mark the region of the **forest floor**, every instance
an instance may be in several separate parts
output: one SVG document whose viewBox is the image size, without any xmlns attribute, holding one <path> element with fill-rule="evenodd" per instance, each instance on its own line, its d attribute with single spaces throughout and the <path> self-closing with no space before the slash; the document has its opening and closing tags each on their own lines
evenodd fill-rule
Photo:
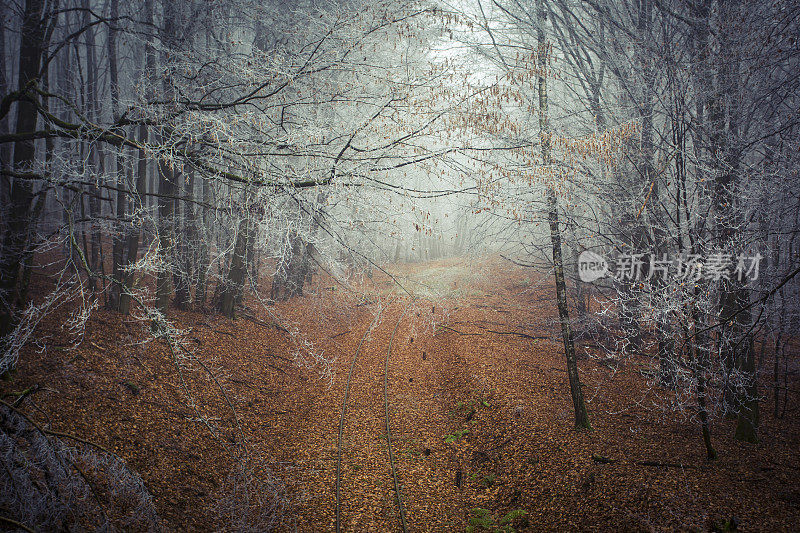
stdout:
<svg viewBox="0 0 800 533">
<path fill-rule="evenodd" d="M 62 328 L 67 316 L 52 315 L 39 329 L 50 337 L 47 350 L 26 349 L 14 374 L 0 384 L 2 398 L 37 383 L 42 388 L 25 401 L 26 412 L 55 430 L 79 436 L 115 452 L 140 474 L 153 495 L 165 530 L 226 529 L 220 514 L 248 506 L 241 484 L 229 508 L 219 505 L 236 481 L 232 452 L 246 446 L 250 474 L 263 482 L 250 508 L 276 509 L 270 517 L 279 531 L 333 531 L 337 519 L 337 462 L 340 467 L 339 517 L 342 531 L 401 531 L 401 518 L 390 467 L 384 401 L 388 400 L 391 443 L 408 531 L 465 531 L 471 520 L 499 526 L 505 516 L 517 530 L 544 531 L 707 531 L 735 518 L 741 531 L 792 531 L 800 527 L 800 443 L 798 376 L 794 373 L 785 417 L 773 418 L 771 392 L 765 391 L 760 445 L 743 444 L 733 439 L 735 420 L 716 420 L 711 430 L 720 459 L 708 463 L 691 404 L 679 416 L 658 406 L 669 402 L 671 392 L 646 384 L 647 358 L 613 363 L 585 356 L 578 362 L 594 429 L 575 431 L 561 341 L 556 326 L 551 279 L 495 258 L 475 260 L 455 259 L 390 268 L 395 280 L 377 271 L 355 294 L 327 279 L 316 280 L 307 294 L 260 310 L 254 302 L 235 320 L 197 312 L 174 311 L 170 316 L 182 329 L 192 357 L 171 354 L 162 341 L 138 342 L 148 333 L 138 321 L 99 309 L 90 321 L 83 344 L 72 350 Z M 339 441 L 343 402 L 349 379 L 349 395 Z M 316 352 L 331 362 L 329 367 L 312 356 Z M 388 380 L 384 399 L 384 377 L 388 351 Z"/>
</svg>

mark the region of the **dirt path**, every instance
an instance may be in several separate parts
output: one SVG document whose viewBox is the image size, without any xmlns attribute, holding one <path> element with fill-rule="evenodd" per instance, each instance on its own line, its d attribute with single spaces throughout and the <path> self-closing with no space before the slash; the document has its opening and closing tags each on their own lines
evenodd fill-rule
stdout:
<svg viewBox="0 0 800 533">
<path fill-rule="evenodd" d="M 452 424 L 447 414 L 452 397 L 467 383 L 460 362 L 438 354 L 431 328 L 425 324 L 422 312 L 407 301 L 394 301 L 381 310 L 374 308 L 365 314 L 361 331 L 351 332 L 346 340 L 340 338 L 342 346 L 362 345 L 350 374 L 355 350 L 338 359 L 333 386 L 315 399 L 304 424 L 319 428 L 322 446 L 316 451 L 298 441 L 297 453 L 311 452 L 307 470 L 311 475 L 304 480 L 308 491 L 290 521 L 301 531 L 335 530 L 337 460 L 339 448 L 338 436 L 342 405 L 349 376 L 350 388 L 342 430 L 339 509 L 341 531 L 402 531 L 402 523 L 392 475 L 386 431 L 384 392 L 384 370 L 390 337 L 396 329 L 388 364 L 387 395 L 389 407 L 389 422 L 397 476 L 409 531 L 429 530 L 434 523 L 438 529 L 444 523 L 456 529 L 465 527 L 456 482 L 457 462 L 451 444 L 443 442 Z M 375 321 L 368 327 L 370 314 Z"/>
<path fill-rule="evenodd" d="M 538 287 L 523 274 L 475 283 L 466 291 L 425 271 L 428 292 L 432 286 L 456 292 L 444 309 L 421 296 L 400 322 L 392 348 L 387 379 L 392 447 L 409 531 L 464 531 L 471 519 L 497 526 L 506 518 L 520 531 L 626 530 L 645 531 L 655 528 L 704 530 L 709 522 L 732 516 L 765 526 L 764 516 L 743 497 L 716 497 L 717 488 L 734 480 L 748 463 L 754 468 L 765 461 L 724 436 L 728 428 L 718 427 L 717 442 L 727 456 L 714 466 L 704 462 L 694 425 L 670 420 L 641 407 L 649 391 L 642 388 L 636 362 L 616 373 L 587 359 L 580 364 L 593 415 L 593 432 L 573 431 L 562 349 L 550 321 L 555 316 L 547 286 Z M 397 298 L 384 311 L 366 340 L 353 369 L 353 381 L 343 433 L 340 510 L 342 531 L 403 531 L 390 470 L 383 407 L 384 365 L 389 338 L 408 300 Z M 310 424 L 319 428 L 324 445 L 305 447 L 312 475 L 298 480 L 307 489 L 283 530 L 328 531 L 335 530 L 336 438 L 347 376 L 355 348 L 377 311 L 373 308 L 348 318 L 361 328 L 337 339 L 339 355 L 333 387 L 314 398 Z M 762 507 L 787 496 L 741 482 L 734 493 L 761 500 Z M 686 464 L 686 469 L 653 469 L 638 463 L 654 460 Z M 774 462 L 784 461 L 780 446 L 767 453 Z M 597 464 L 595 456 L 612 457 L 614 464 Z M 524 511 L 525 517 L 508 519 Z"/>
<path fill-rule="evenodd" d="M 800 427 L 795 418 L 778 420 L 764 412 L 763 443 L 754 448 L 732 440 L 732 421 L 716 421 L 713 436 L 721 458 L 712 464 L 705 461 L 696 425 L 653 409 L 652 395 L 666 392 L 645 386 L 640 372 L 649 360 L 636 358 L 613 370 L 594 359 L 581 359 L 580 368 L 593 424 L 592 433 L 573 430 L 562 348 L 551 324 L 555 314 L 548 280 L 502 264 L 474 269 L 453 261 L 430 265 L 402 265 L 403 275 L 424 289 L 415 299 L 396 293 L 390 279 L 366 295 L 339 295 L 322 282 L 316 293 L 278 304 L 276 310 L 303 334 L 272 326 L 266 313 L 256 321 L 190 313 L 174 313 L 203 364 L 214 369 L 237 411 L 241 432 L 234 432 L 230 407 L 201 368 L 185 367 L 181 377 L 163 344 L 138 345 L 136 325 L 102 310 L 90 325 L 89 341 L 74 351 L 28 352 L 22 359 L 18 377 L 0 384 L 0 394 L 40 384 L 44 389 L 31 399 L 31 413 L 57 431 L 74 434 L 112 450 L 144 477 L 167 531 L 234 530 L 229 516 L 220 516 L 219 501 L 232 493 L 229 442 L 242 435 L 253 459 L 252 478 L 276 482 L 255 495 L 267 499 L 275 495 L 277 531 L 335 532 L 337 464 L 341 448 L 339 515 L 341 532 L 403 531 L 389 459 L 383 394 L 386 380 L 392 446 L 408 531 L 464 532 L 470 520 L 496 526 L 507 518 L 518 531 L 707 530 L 709 524 L 735 516 L 745 530 L 785 530 L 800 520 L 798 483 Z M 333 362 L 331 382 L 295 360 L 296 343 L 310 338 L 316 350 Z M 201 413 L 221 432 L 214 438 L 189 406 L 181 384 L 185 376 Z M 339 442 L 341 412 L 351 363 L 361 340 L 365 341 L 354 364 L 349 399 Z M 686 465 L 682 468 L 643 466 L 646 461 Z M 61 334 L 59 321 L 49 323 L 52 339 Z M 385 367 L 389 341 L 397 324 L 386 375 Z M 264 510 L 259 501 L 251 500 L 251 512 Z M 597 463 L 595 456 L 610 458 L 614 463 Z"/>
</svg>

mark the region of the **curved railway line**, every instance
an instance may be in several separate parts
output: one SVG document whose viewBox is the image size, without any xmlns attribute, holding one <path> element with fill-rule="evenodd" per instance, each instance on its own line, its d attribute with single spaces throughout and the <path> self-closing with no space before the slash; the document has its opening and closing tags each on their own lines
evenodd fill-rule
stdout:
<svg viewBox="0 0 800 533">
<path fill-rule="evenodd" d="M 335 507 L 335 533 L 341 533 L 341 485 L 342 443 L 349 396 L 355 368 L 360 354 L 368 337 L 378 323 L 381 315 L 386 308 L 380 308 L 373 321 L 367 329 L 362 338 L 351 361 L 349 369 L 341 411 L 338 430 L 336 478 Z M 408 530 L 403 500 L 397 476 L 396 460 L 393 453 L 389 415 L 388 382 L 389 361 L 395 336 L 402 320 L 413 303 L 413 301 L 407 304 L 395 323 L 389 341 L 384 362 L 383 397 L 385 426 L 390 468 L 400 517 L 400 525 L 404 533 Z"/>
</svg>

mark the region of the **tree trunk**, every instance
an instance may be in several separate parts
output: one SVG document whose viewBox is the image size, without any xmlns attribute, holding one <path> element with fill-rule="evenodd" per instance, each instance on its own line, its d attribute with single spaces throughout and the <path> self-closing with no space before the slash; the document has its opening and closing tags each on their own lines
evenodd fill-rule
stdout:
<svg viewBox="0 0 800 533">
<path fill-rule="evenodd" d="M 247 243 L 249 232 L 249 218 L 248 213 L 244 213 L 243 217 L 240 221 L 237 230 L 235 243 L 232 253 L 226 282 L 220 298 L 219 308 L 221 313 L 228 318 L 234 318 L 235 314 L 235 306 L 237 294 L 241 290 L 246 273 L 246 263 L 245 259 L 247 248 Z"/>
<path fill-rule="evenodd" d="M 6 227 L 6 222 L 8 218 L 8 207 L 10 203 L 11 182 L 9 176 L 5 175 L 0 175 L 0 244 L 4 238 Z M 12 151 L 13 145 L 10 143 L 5 143 L 0 146 L 0 169 L 4 170 L 10 168 L 12 161 Z M 5 63 L 0 69 L 0 94 L 7 95 L 11 90 L 11 84 L 6 76 Z M 5 23 L 0 23 L 0 57 L 4 58 L 8 57 L 6 47 Z M 0 119 L 0 133 L 11 133 L 11 119 L 10 113 Z"/>
<path fill-rule="evenodd" d="M 562 256 L 558 214 L 558 203 L 554 192 L 550 190 L 547 197 L 554 269 L 557 302 L 567 365 L 571 396 L 573 401 L 575 424 L 577 428 L 590 429 L 591 425 L 585 405 L 579 376 L 572 329 L 569 320 L 569 314 Z"/>
<path fill-rule="evenodd" d="M 11 297 L 17 285 L 20 265 L 26 248 L 31 207 L 33 198 L 32 183 L 27 180 L 14 180 L 11 187 L 6 232 L 3 239 L 0 256 L 0 338 L 9 333 L 14 327 L 16 311 Z M 24 5 L 19 58 L 18 89 L 23 89 L 38 78 L 44 43 L 43 0 L 27 0 Z M 16 133 L 35 131 L 37 122 L 36 103 L 21 99 L 17 104 L 17 116 Z M 14 147 L 13 167 L 17 171 L 25 171 L 35 163 L 35 142 L 31 140 L 17 141 Z"/>
<path fill-rule="evenodd" d="M 103 154 L 98 150 L 97 143 L 89 141 L 84 141 L 88 147 L 88 157 L 87 164 L 90 176 L 94 177 L 88 187 L 88 195 L 90 239 L 89 267 L 90 271 L 89 280 L 90 289 L 94 294 L 98 289 L 98 281 L 104 282 L 97 276 L 103 272 L 101 235 L 98 221 L 101 215 L 100 192 L 98 185 L 99 177 L 104 174 Z M 86 113 L 95 123 L 99 123 L 99 110 L 97 85 L 98 85 L 95 43 L 94 27 L 90 27 L 89 0 L 83 0 L 83 24 L 87 28 L 84 34 L 86 51 L 86 85 L 85 89 L 86 101 Z"/>
<path fill-rule="evenodd" d="M 200 262 L 200 255 L 199 251 L 201 246 L 200 227 L 200 222 L 198 219 L 197 207 L 194 203 L 196 183 L 196 173 L 194 168 L 189 168 L 187 172 L 186 181 L 186 189 L 185 193 L 188 199 L 184 204 L 184 215 L 186 238 L 186 253 L 184 263 L 184 268 L 187 274 L 187 291 L 189 291 L 186 297 L 187 304 L 192 301 L 191 294 L 191 289 L 194 285 L 195 295 L 199 292 L 198 281 L 198 270 Z"/>
<path fill-rule="evenodd" d="M 177 197 L 174 202 L 175 213 L 173 230 L 176 242 L 173 275 L 173 280 L 175 291 L 175 305 L 182 310 L 187 309 L 191 299 L 191 284 L 190 277 L 191 261 L 188 254 L 190 250 L 187 219 L 187 214 L 188 203 L 178 199 L 186 196 L 188 188 L 187 183 L 191 178 L 184 173 L 176 176 L 176 189 Z"/>
<path fill-rule="evenodd" d="M 37 245 L 37 225 L 46 204 L 48 193 L 47 187 L 43 187 L 35 196 L 26 241 L 27 245 L 21 263 L 21 278 L 15 291 L 14 306 L 19 309 L 27 299 L 27 292 L 32 274 L 35 249 Z M 48 137 L 45 141 L 45 166 L 49 169 L 53 158 L 55 140 Z M 51 92 L 49 73 L 46 69 L 42 76 L 41 83 L 43 90 L 47 92 Z M 42 101 L 42 106 L 49 111 L 48 101 Z"/>
<path fill-rule="evenodd" d="M 559 226 L 558 203 L 553 187 L 548 186 L 547 200 L 557 301 L 568 372 L 569 382 L 574 411 L 575 427 L 582 429 L 590 429 L 591 425 L 585 405 L 578 370 L 572 329 L 570 324 L 562 254 L 561 237 Z M 540 68 L 538 80 L 539 121 L 542 164 L 546 167 L 551 166 L 551 145 L 549 124 L 546 70 L 544 66 L 548 64 L 548 45 L 545 39 L 544 28 L 546 13 L 542 0 L 537 0 L 538 20 L 537 34 L 538 46 L 538 64 Z"/>
<path fill-rule="evenodd" d="M 288 250 L 280 260 L 271 286 L 271 300 L 285 300 L 294 296 L 302 295 L 304 285 L 307 279 L 310 266 L 309 250 L 308 246 L 297 230 L 292 230 L 288 237 Z"/>
<path fill-rule="evenodd" d="M 135 276 L 132 266 L 137 260 L 142 227 L 131 225 L 128 230 L 126 246 L 127 252 L 125 262 L 126 271 L 124 275 L 124 285 L 121 292 L 119 302 L 119 311 L 126 316 L 130 311 L 131 296 L 129 292 L 134 288 Z M 136 194 L 133 199 L 132 208 L 136 211 L 140 211 L 140 217 L 144 218 L 144 212 L 147 208 L 148 160 L 144 149 L 139 147 L 136 174 Z M 153 37 L 149 36 L 145 44 L 145 73 L 153 73 L 155 66 L 155 57 L 152 45 Z M 148 24 L 152 23 L 154 16 L 153 0 L 146 0 L 144 7 L 144 22 Z M 140 143 L 144 146 L 148 141 L 148 130 L 146 125 L 141 124 L 138 133 Z"/>
<path fill-rule="evenodd" d="M 195 297 L 198 307 L 202 308 L 205 304 L 207 292 L 209 261 L 209 247 L 208 243 L 211 238 L 211 233 L 208 228 L 209 226 L 209 215 L 207 207 L 211 201 L 211 191 L 208 179 L 202 180 L 203 200 L 202 214 L 200 218 L 197 222 L 197 232 L 200 237 L 198 267 L 199 271 L 198 276 L 198 285 L 196 291 Z"/>
<path fill-rule="evenodd" d="M 125 190 L 126 186 L 124 164 L 123 158 L 118 154 L 115 160 L 115 171 L 117 176 L 116 229 L 113 238 L 112 261 L 112 277 L 114 281 L 111 287 L 110 306 L 114 309 L 120 310 L 120 298 L 125 280 L 123 270 L 126 263 L 125 259 L 126 237 L 133 229 L 127 227 L 126 216 L 128 196 Z M 118 14 L 118 6 L 119 0 L 110 0 L 110 16 L 112 20 L 107 40 L 112 116 L 115 122 L 119 117 L 119 94 L 117 52 L 117 43 L 118 31 L 116 27 Z"/>
<path fill-rule="evenodd" d="M 687 331 L 687 347 L 691 354 L 693 363 L 692 369 L 695 376 L 698 411 L 701 424 L 701 428 L 707 459 L 711 461 L 717 459 L 717 453 L 712 444 L 707 405 L 707 383 L 706 374 L 709 368 L 710 360 L 708 341 L 704 333 L 697 333 L 692 340 Z M 690 315 L 694 324 L 694 331 L 702 331 L 705 324 L 697 308 L 693 306 Z M 701 290 L 698 286 L 695 290 L 695 297 L 700 298 Z"/>
<path fill-rule="evenodd" d="M 129 314 L 131 299 L 130 291 L 134 288 L 135 280 L 135 273 L 131 266 L 137 262 L 141 228 L 136 226 L 131 226 L 128 231 L 126 245 L 127 251 L 125 265 L 124 283 L 119 300 L 119 312 L 125 315 Z M 146 209 L 147 176 L 148 161 L 144 150 L 140 148 L 138 154 L 138 160 L 136 184 L 137 193 L 134 198 L 134 210 L 142 210 Z M 141 143 L 146 143 L 148 139 L 148 134 L 146 125 L 140 125 L 139 130 L 139 138 Z"/>
<path fill-rule="evenodd" d="M 174 208 L 175 204 L 172 198 L 175 190 L 175 179 L 174 170 L 166 161 L 159 161 L 158 168 L 159 172 L 158 225 L 159 253 L 161 262 L 159 266 L 156 283 L 156 304 L 159 311 L 166 314 L 172 293 L 172 262 L 174 255 Z"/>
<path fill-rule="evenodd" d="M 174 232 L 175 224 L 175 188 L 176 180 L 175 169 L 168 161 L 161 159 L 158 163 L 158 226 L 158 232 L 160 263 L 156 283 L 156 304 L 159 311 L 166 314 L 170 301 L 173 289 L 172 284 L 172 272 L 174 256 L 175 236 Z M 178 26 L 177 13 L 178 6 L 171 2 L 165 2 L 164 7 L 162 34 L 162 40 L 168 50 L 177 46 L 176 35 Z M 162 84 L 165 101 L 170 102 L 174 93 L 171 81 L 168 76 L 163 79 Z M 156 144 L 162 143 L 161 134 L 157 134 Z M 168 61 L 168 54 L 164 54 L 163 61 Z"/>
</svg>

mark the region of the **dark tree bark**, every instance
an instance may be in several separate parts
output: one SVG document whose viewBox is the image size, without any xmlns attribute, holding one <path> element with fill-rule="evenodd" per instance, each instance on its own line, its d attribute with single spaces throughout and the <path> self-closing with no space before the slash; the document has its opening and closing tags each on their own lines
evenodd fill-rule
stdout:
<svg viewBox="0 0 800 533">
<path fill-rule="evenodd" d="M 200 222 L 198 218 L 197 206 L 194 203 L 196 183 L 196 172 L 194 168 L 190 168 L 187 173 L 186 188 L 186 195 L 189 199 L 184 204 L 185 238 L 186 246 L 184 264 L 184 269 L 188 276 L 186 300 L 187 304 L 191 301 L 191 290 L 194 286 L 195 297 L 199 291 L 198 278 L 198 272 L 201 258 L 200 255 L 201 242 L 200 231 Z"/>
<path fill-rule="evenodd" d="M 199 248 L 198 269 L 198 284 L 195 295 L 195 301 L 200 308 L 204 307 L 206 300 L 208 288 L 208 283 L 209 255 L 210 255 L 208 242 L 210 238 L 210 232 L 208 231 L 209 221 L 209 213 L 208 206 L 211 201 L 211 191 L 209 180 L 205 179 L 202 184 L 203 205 L 201 209 L 201 215 L 196 222 L 197 232 L 200 238 Z"/>
<path fill-rule="evenodd" d="M 8 207 L 10 204 L 10 198 L 11 184 L 10 177 L 6 175 L 0 174 L 0 244 L 5 234 Z M 0 169 L 4 170 L 9 168 L 12 163 L 12 151 L 13 145 L 10 143 L 5 143 L 0 146 Z M 4 95 L 10 93 L 11 87 L 6 75 L 6 66 L 4 63 L 0 68 L 0 94 Z M 6 35 L 5 29 L 7 22 L 4 17 L 0 22 L 0 57 L 7 58 L 7 52 L 5 43 Z M 9 133 L 11 130 L 10 114 L 0 118 L 0 133 Z"/>
<path fill-rule="evenodd" d="M 571 394 L 573 402 L 575 426 L 582 429 L 590 429 L 591 425 L 585 405 L 578 370 L 572 329 L 570 324 L 562 252 L 561 235 L 559 227 L 558 201 L 553 188 L 548 186 L 547 199 L 548 215 L 550 230 L 557 302 L 564 346 Z M 538 77 L 539 122 L 542 163 L 546 168 L 552 164 L 550 132 L 548 110 L 547 80 L 543 68 Z M 537 29 L 538 51 L 538 65 L 547 65 L 548 47 L 545 37 L 544 28 L 547 15 L 541 0 L 537 0 L 538 19 Z"/>
<path fill-rule="evenodd" d="M 173 276 L 175 295 L 174 303 L 178 308 L 183 310 L 187 309 L 191 299 L 191 276 L 192 262 L 190 256 L 189 227 L 187 213 L 191 203 L 178 199 L 189 196 L 190 186 L 192 180 L 191 176 L 184 173 L 176 177 L 176 187 L 177 197 L 174 202 L 175 216 L 174 215 L 175 254 Z M 189 170 L 190 175 L 193 170 Z"/>
<path fill-rule="evenodd" d="M 37 226 L 47 201 L 48 189 L 43 187 L 35 196 L 26 241 L 27 243 L 20 267 L 21 271 L 21 278 L 16 289 L 14 299 L 14 307 L 19 308 L 25 303 L 32 273 L 34 255 L 38 237 Z M 48 168 L 52 162 L 55 140 L 48 137 L 45 141 L 45 161 Z M 46 92 L 51 91 L 49 73 L 46 68 L 42 74 L 41 85 Z M 48 110 L 48 101 L 42 101 L 42 107 Z"/>
<path fill-rule="evenodd" d="M 31 221 L 31 207 L 33 199 L 32 183 L 27 180 L 14 180 L 11 186 L 6 232 L 3 239 L 0 256 L 0 337 L 8 334 L 14 326 L 16 311 L 13 301 L 13 295 L 19 279 L 19 269 L 27 245 L 28 231 Z M 44 0 L 28 0 L 24 3 L 19 61 L 18 88 L 22 90 L 35 83 L 40 74 L 40 65 L 44 47 L 45 23 L 43 19 Z M 36 96 L 29 93 L 29 99 L 23 99 L 17 102 L 17 115 L 16 132 L 21 133 L 34 131 L 37 123 Z M 34 140 L 23 140 L 15 143 L 14 149 L 13 166 L 16 171 L 24 171 L 34 165 L 36 153 Z"/>
<path fill-rule="evenodd" d="M 159 217 L 158 226 L 159 253 L 161 262 L 156 281 L 156 304 L 159 311 L 166 314 L 173 292 L 172 277 L 172 263 L 174 258 L 175 236 L 175 211 L 176 171 L 170 163 L 162 159 L 158 163 L 158 213 Z M 165 2 L 164 7 L 164 24 L 162 28 L 162 42 L 166 43 L 167 49 L 177 46 L 178 15 L 177 11 L 178 7 L 172 2 Z M 174 92 L 168 75 L 163 81 L 164 100 L 171 101 Z M 165 56 L 163 60 L 169 59 Z"/>
<path fill-rule="evenodd" d="M 131 299 L 130 292 L 135 286 L 135 273 L 131 267 L 137 260 L 139 247 L 141 228 L 132 225 L 128 230 L 126 244 L 127 251 L 125 261 L 126 272 L 123 277 L 123 285 L 119 301 L 119 312 L 125 315 L 129 314 Z M 148 161 L 143 149 L 139 149 L 136 182 L 136 194 L 134 198 L 134 209 L 140 210 L 146 208 L 147 176 Z M 147 127 L 142 124 L 139 128 L 139 137 L 142 143 L 146 143 L 148 136 Z"/>
<path fill-rule="evenodd" d="M 89 282 L 90 288 L 93 293 L 98 290 L 98 282 L 103 283 L 101 275 L 103 271 L 101 234 L 98 222 L 101 214 L 100 191 L 97 184 L 99 180 L 94 178 L 87 187 L 88 193 L 87 197 L 90 221 L 88 226 L 90 233 L 90 244 L 88 257 L 89 265 Z M 91 21 L 89 12 L 90 4 L 88 0 L 83 0 L 83 24 L 86 29 L 84 33 L 86 53 L 86 84 L 85 88 L 86 114 L 96 123 L 100 122 L 100 117 L 98 97 L 98 85 L 96 51 L 95 28 L 90 26 Z M 88 151 L 88 158 L 87 165 L 92 176 L 105 175 L 103 154 L 96 143 L 86 140 Z"/>
<path fill-rule="evenodd" d="M 158 168 L 159 173 L 158 224 L 159 254 L 162 261 L 158 271 L 156 283 L 156 304 L 159 311 L 166 314 L 172 295 L 172 275 L 171 270 L 174 253 L 174 203 L 173 198 L 175 190 L 175 172 L 165 161 L 159 161 Z"/>
<path fill-rule="evenodd" d="M 135 230 L 126 226 L 127 197 L 124 163 L 122 156 L 118 155 L 115 159 L 115 170 L 117 177 L 117 188 L 116 209 L 117 229 L 113 236 L 112 265 L 112 275 L 114 282 L 111 287 L 110 306 L 114 309 L 119 310 L 121 293 L 123 292 L 124 280 L 123 269 L 126 265 L 125 254 L 126 234 Z M 119 84 L 118 79 L 117 44 L 118 32 L 115 21 L 109 26 L 109 32 L 107 41 L 109 70 L 109 80 L 111 99 L 112 116 L 115 121 L 119 118 Z M 118 18 L 118 0 L 110 0 L 110 18 L 114 21 Z"/>
<path fill-rule="evenodd" d="M 128 230 L 126 242 L 125 266 L 127 270 L 124 276 L 124 283 L 119 302 L 119 311 L 125 315 L 129 314 L 131 299 L 129 291 L 133 289 L 135 284 L 135 274 L 131 267 L 137 260 L 140 240 L 142 231 L 140 226 L 131 225 Z M 147 209 L 148 160 L 144 149 L 139 147 L 136 174 L 136 193 L 133 197 L 133 211 Z M 145 75 L 149 76 L 155 68 L 155 54 L 152 44 L 152 36 L 147 39 L 145 46 Z M 144 22 L 149 24 L 153 22 L 154 12 L 153 0 L 146 0 L 144 6 Z M 139 126 L 138 137 L 143 146 L 148 140 L 148 127 L 143 124 Z"/>
<path fill-rule="evenodd" d="M 235 305 L 237 297 L 242 288 L 247 271 L 246 258 L 250 218 L 246 212 L 245 215 L 240 221 L 236 233 L 236 238 L 229 265 L 227 280 L 220 296 L 219 309 L 222 314 L 230 318 L 234 318 L 235 314 Z"/>
<path fill-rule="evenodd" d="M 717 459 L 717 453 L 712 444 L 707 404 L 707 373 L 709 369 L 710 357 L 707 335 L 700 332 L 692 337 L 687 331 L 687 348 L 693 361 L 692 370 L 695 376 L 698 411 L 701 424 L 701 430 L 707 458 L 710 461 Z M 705 324 L 698 309 L 694 307 L 691 312 L 691 316 L 694 323 L 694 331 L 702 332 Z M 699 298 L 701 290 L 698 286 L 695 290 L 695 295 Z"/>
<path fill-rule="evenodd" d="M 271 300 L 283 300 L 302 295 L 304 286 L 307 280 L 310 267 L 309 246 L 297 231 L 292 231 L 289 236 L 289 250 L 279 262 L 271 287 Z"/>
</svg>

